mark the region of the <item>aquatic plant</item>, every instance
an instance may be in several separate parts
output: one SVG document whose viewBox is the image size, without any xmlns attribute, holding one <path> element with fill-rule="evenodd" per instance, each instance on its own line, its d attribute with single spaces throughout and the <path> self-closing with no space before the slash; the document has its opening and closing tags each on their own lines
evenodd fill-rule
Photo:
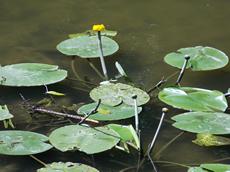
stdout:
<svg viewBox="0 0 230 172">
<path fill-rule="evenodd" d="M 61 112 L 50 109 L 41 102 L 35 105 L 29 102 L 20 94 L 23 101 L 23 106 L 31 113 L 43 113 L 76 120 L 72 123 L 55 129 L 47 136 L 34 132 L 15 130 L 8 130 L 0 131 L 0 154 L 9 155 L 28 155 L 44 166 L 43 168 L 37 170 L 37 172 L 50 172 L 54 170 L 76 172 L 81 171 L 98 172 L 95 168 L 85 165 L 69 162 L 54 162 L 50 164 L 46 164 L 32 155 L 47 151 L 53 148 L 62 152 L 73 151 L 79 151 L 89 154 L 93 154 L 100 153 L 115 148 L 130 153 L 129 147 L 133 148 L 137 151 L 139 156 L 137 165 L 128 169 L 136 168 L 138 171 L 148 158 L 150 160 L 154 170 L 157 171 L 154 161 L 151 156 L 166 114 L 169 110 L 166 108 L 162 108 L 162 114 L 156 131 L 147 149 L 143 150 L 141 139 L 141 127 L 139 124 L 139 116 L 142 111 L 142 106 L 148 103 L 151 98 L 150 93 L 159 88 L 158 99 L 172 107 L 188 111 L 172 117 L 174 127 L 187 132 L 191 132 L 197 134 L 197 139 L 192 142 L 201 146 L 221 146 L 230 144 L 229 138 L 217 135 L 230 134 L 230 115 L 225 112 L 228 107 L 228 103 L 226 98 L 230 96 L 229 90 L 225 94 L 216 90 L 208 90 L 203 88 L 187 87 L 182 87 L 181 82 L 186 70 L 190 68 L 194 71 L 204 71 L 218 69 L 227 65 L 229 60 L 226 54 L 219 50 L 211 47 L 198 46 L 194 47 L 182 48 L 165 56 L 164 61 L 168 64 L 181 70 L 175 83 L 160 89 L 168 81 L 164 78 L 148 91 L 139 88 L 129 82 L 122 83 L 109 77 L 105 63 L 104 57 L 111 55 L 118 51 L 119 47 L 117 43 L 109 37 L 116 36 L 117 32 L 107 30 L 103 24 L 99 25 L 94 25 L 91 30 L 88 30 L 82 33 L 70 34 L 70 38 L 59 43 L 56 48 L 65 55 L 72 56 L 71 66 L 72 70 L 77 78 L 76 79 L 83 87 L 89 89 L 89 96 L 94 101 L 72 109 L 75 113 Z M 0 85 L 5 86 L 24 87 L 41 86 L 45 86 L 45 94 L 51 96 L 64 96 L 65 94 L 48 89 L 48 85 L 63 81 L 67 76 L 67 71 L 60 69 L 55 65 L 35 63 L 22 63 L 20 64 L 12 64 L 4 66 L 0 66 Z M 76 56 L 86 59 L 97 75 L 102 78 L 102 82 L 98 85 L 85 80 L 80 77 L 75 68 L 75 64 Z M 173 163 L 187 168 L 188 172 L 200 172 L 204 171 L 225 172 L 230 170 L 229 165 L 221 164 L 202 164 L 199 166 L 190 166 Z M 0 121 L 3 121 L 6 129 L 9 125 L 14 128 L 12 121 L 13 116 L 9 111 L 6 105 L 0 106 Z M 112 123 L 114 121 L 126 119 L 134 117 L 135 128 L 131 125 L 124 125 Z M 119 77 L 124 77 L 127 82 L 128 76 L 120 63 L 116 62 L 114 66 L 118 69 Z M 103 76 L 90 60 L 90 58 L 100 58 Z M 165 144 L 160 152 L 167 148 Z M 103 123 L 103 121 L 109 121 L 109 123 Z"/>
</svg>

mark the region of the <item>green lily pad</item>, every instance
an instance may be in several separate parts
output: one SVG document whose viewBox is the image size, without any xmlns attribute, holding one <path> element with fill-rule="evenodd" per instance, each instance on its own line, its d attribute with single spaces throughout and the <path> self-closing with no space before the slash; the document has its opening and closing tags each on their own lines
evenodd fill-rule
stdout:
<svg viewBox="0 0 230 172">
<path fill-rule="evenodd" d="M 194 140 L 192 142 L 200 146 L 219 146 L 230 145 L 230 139 L 225 137 L 212 135 L 213 134 L 207 134 L 199 133 L 201 134 L 197 134 L 197 138 Z"/>
<path fill-rule="evenodd" d="M 51 164 L 49 164 L 45 167 L 37 170 L 37 172 L 99 172 L 98 170 L 94 168 L 87 165 L 83 164 L 68 162 L 65 163 L 61 162 L 55 162 Z"/>
<path fill-rule="evenodd" d="M 6 105 L 1 106 L 0 104 L 0 121 L 3 121 L 4 120 L 13 118 L 13 116 L 9 111 Z"/>
<path fill-rule="evenodd" d="M 168 87 L 170 88 L 164 88 L 158 95 L 159 99 L 169 105 L 173 106 L 173 107 L 187 110 L 198 111 L 225 111 L 228 106 L 227 101 L 223 93 L 220 92 L 215 90 L 213 91 L 199 88 L 185 87 L 176 88 L 172 87 Z"/>
<path fill-rule="evenodd" d="M 138 150 L 140 149 L 140 142 L 138 137 L 132 125 L 125 126 L 125 125 L 114 124 L 111 124 L 107 125 L 107 126 L 119 134 L 120 137 L 122 142 L 124 142 Z"/>
<path fill-rule="evenodd" d="M 164 59 L 165 62 L 170 65 L 181 69 L 183 65 L 185 60 L 184 58 L 187 54 L 188 55 L 190 56 L 190 60 L 188 61 L 187 68 L 191 68 L 194 71 L 201 71 L 218 69 L 223 67 L 227 65 L 229 60 L 227 55 L 223 52 L 217 49 L 209 47 L 195 46 L 197 47 L 180 48 L 182 49 L 177 50 L 177 52 L 170 53 L 165 56 Z"/>
<path fill-rule="evenodd" d="M 66 55 L 72 56 L 74 55 L 78 56 L 82 58 L 95 58 L 100 57 L 100 52 L 98 46 L 98 37 L 96 36 L 79 36 L 79 37 L 68 39 L 58 44 L 56 48 L 57 48 L 57 50 Z M 114 54 L 119 48 L 118 44 L 113 40 L 110 38 L 103 36 L 102 37 L 102 44 L 103 52 L 104 56 L 108 56 Z"/>
<path fill-rule="evenodd" d="M 90 96 L 94 101 L 98 101 L 100 98 L 102 103 L 111 106 L 115 106 L 122 103 L 122 102 L 128 105 L 134 105 L 133 95 L 137 95 L 137 105 L 139 106 L 147 103 L 150 99 L 149 95 L 144 91 L 138 88 L 132 87 L 132 86 L 120 83 L 115 84 L 111 83 L 107 83 L 95 88 L 90 92 Z"/>
<path fill-rule="evenodd" d="M 67 126 L 59 128 L 53 131 L 49 137 L 51 143 L 54 147 L 63 152 L 65 152 L 71 150 L 77 150 L 82 151 L 88 154 L 92 154 L 102 152 L 110 149 L 114 147 L 119 141 L 119 135 L 115 132 L 107 127 L 99 127 L 93 128 L 85 126 L 77 125 L 69 125 L 71 126 Z"/>
<path fill-rule="evenodd" d="M 93 114 L 88 118 L 100 121 L 104 121 L 119 120 L 129 118 L 134 116 L 134 108 L 125 104 L 122 104 L 118 106 L 115 106 L 115 107 L 102 104 L 101 103 L 98 109 L 97 108 L 97 113 Z M 88 113 L 92 111 L 97 105 L 97 103 L 92 103 L 81 106 L 78 110 L 78 114 L 83 115 Z M 138 107 L 138 112 L 139 114 L 142 110 L 142 108 L 140 107 Z"/>
<path fill-rule="evenodd" d="M 175 127 L 179 129 L 195 133 L 199 133 L 216 134 L 230 134 L 230 125 L 229 127 L 230 121 L 230 116 L 229 114 L 214 112 L 187 112 L 189 113 L 185 113 L 172 117 L 173 120 L 176 121 L 173 125 Z"/>
<path fill-rule="evenodd" d="M 4 66 L 5 67 L 0 67 L 0 85 L 9 86 L 18 86 L 16 87 L 25 86 L 38 86 L 51 84 L 59 82 L 63 80 L 67 77 L 67 71 L 63 70 L 60 70 L 57 65 L 52 65 L 36 63 L 19 63 L 21 64 L 16 64 Z"/>
<path fill-rule="evenodd" d="M 0 131 L 0 154 L 9 155 L 28 155 L 35 154 L 39 153 L 44 152 L 52 148 L 52 147 L 50 144 L 46 143 L 44 143 L 48 141 L 48 137 L 47 137 L 44 135 L 32 132 L 27 131 L 9 130 L 7 131 Z"/>
<path fill-rule="evenodd" d="M 226 164 L 201 164 L 200 166 L 205 169 L 215 172 L 229 172 L 230 170 L 230 165 Z"/>
<path fill-rule="evenodd" d="M 203 169 L 200 167 L 190 167 L 187 172 L 208 172 L 208 171 Z"/>
</svg>

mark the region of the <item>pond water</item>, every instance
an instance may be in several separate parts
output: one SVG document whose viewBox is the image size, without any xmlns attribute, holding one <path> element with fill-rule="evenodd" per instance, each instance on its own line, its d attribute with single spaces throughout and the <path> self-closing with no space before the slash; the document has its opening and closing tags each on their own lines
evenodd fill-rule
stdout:
<svg viewBox="0 0 230 172">
<path fill-rule="evenodd" d="M 119 31 L 119 35 L 115 38 L 120 46 L 119 52 L 106 60 L 110 77 L 117 73 L 113 62 L 118 61 L 125 68 L 127 73 L 138 86 L 147 89 L 156 84 L 162 77 L 172 75 L 176 70 L 163 62 L 164 55 L 179 48 L 200 45 L 215 47 L 230 55 L 230 9 L 230 0 L 173 0 L 108 0 L 104 1 L 98 0 L 38 0 L 12 0 L 10 1 L 1 1 L 0 10 L 0 61 L 1 65 L 24 62 L 34 62 L 56 64 L 63 68 L 68 70 L 71 77 L 70 59 L 59 53 L 55 48 L 58 43 L 67 38 L 67 34 L 79 32 L 89 29 L 96 23 L 104 23 L 108 29 Z M 130 154 L 114 150 L 92 156 L 87 156 L 83 153 L 75 152 L 62 153 L 53 149 L 36 157 L 47 163 L 58 161 L 68 161 L 85 163 L 96 167 L 102 172 L 115 172 L 137 163 L 137 155 L 135 151 Z M 196 135 L 185 133 L 174 142 L 163 152 L 158 160 L 174 162 L 185 164 L 198 164 L 212 161 L 230 156 L 229 148 L 225 147 L 211 148 L 203 148 L 191 143 Z M 35 131 L 48 134 L 54 127 L 47 126 L 45 123 L 36 124 L 36 120 L 31 123 L 29 114 L 20 106 L 21 100 L 19 93 L 35 102 L 43 98 L 44 88 L 12 88 L 0 87 L 0 104 L 8 104 L 11 111 L 15 116 L 14 121 L 17 129 Z M 195 72 L 187 71 L 182 82 L 182 86 L 191 86 L 219 90 L 225 92 L 230 86 L 230 65 L 218 70 L 205 72 Z M 151 102 L 146 106 L 141 116 L 141 120 L 143 139 L 143 145 L 145 150 L 154 133 L 161 114 L 161 108 L 165 106 L 154 97 Z M 89 93 L 73 88 L 80 84 L 73 82 L 65 81 L 48 87 L 54 90 L 66 93 L 66 97 L 56 99 L 57 104 L 70 105 L 74 103 L 90 102 Z M 1 172 L 28 172 L 35 171 L 42 166 L 28 156 L 16 157 L 0 156 L 0 166 Z M 170 122 L 165 122 L 159 135 L 153 155 L 164 145 L 181 132 L 171 126 Z M 81 75 L 96 83 L 100 80 L 84 60 L 78 59 L 77 64 L 77 69 Z M 157 163 L 157 167 L 159 172 L 183 172 L 188 169 Z M 181 111 L 170 108 L 170 111 L 166 118 L 167 119 Z M 142 171 L 152 171 L 151 165 L 147 163 Z M 123 124 L 133 123 L 133 119 L 122 122 Z M 99 66 L 99 60 L 94 60 L 95 65 Z M 227 159 L 221 162 L 230 163 Z"/>
</svg>

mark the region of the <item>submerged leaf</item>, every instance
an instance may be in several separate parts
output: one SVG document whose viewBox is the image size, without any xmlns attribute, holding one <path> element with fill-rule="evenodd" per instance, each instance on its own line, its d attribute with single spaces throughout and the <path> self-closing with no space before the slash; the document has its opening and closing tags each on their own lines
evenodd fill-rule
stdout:
<svg viewBox="0 0 230 172">
<path fill-rule="evenodd" d="M 49 164 L 45 167 L 37 170 L 37 172 L 99 172 L 98 170 L 94 168 L 87 165 L 83 164 L 68 162 L 64 163 L 65 162 L 54 162 L 51 164 Z"/>
<path fill-rule="evenodd" d="M 9 86 L 15 86 L 19 87 L 26 86 L 37 86 L 53 84 L 59 82 L 63 80 L 67 77 L 67 71 L 59 69 L 59 67 L 55 65 L 42 64 L 38 63 L 19 63 L 21 64 L 16 64 L 4 66 L 5 67 L 0 67 L 0 78 L 5 78 L 4 81 L 0 82 L 0 85 Z"/>
<path fill-rule="evenodd" d="M 218 91 L 214 90 L 208 90 L 199 88 L 185 87 L 173 88 L 175 87 L 168 87 L 170 88 L 165 88 L 161 91 L 160 92 L 158 96 L 160 100 L 176 108 L 179 108 L 187 110 L 198 111 L 225 111 L 228 106 L 227 101 L 224 94 Z"/>
<path fill-rule="evenodd" d="M 182 68 L 183 65 L 185 60 L 184 58 L 186 55 L 190 56 L 190 60 L 188 62 L 187 68 L 191 68 L 193 71 L 212 70 L 221 68 L 227 65 L 229 60 L 227 55 L 223 52 L 217 49 L 211 47 L 207 47 L 197 46 L 195 47 L 182 48 L 178 50 L 177 51 L 177 52 L 170 53 L 165 56 L 164 59 L 165 62 L 170 65 L 178 68 Z"/>
<path fill-rule="evenodd" d="M 56 48 L 57 48 L 57 50 L 66 55 L 73 56 L 78 56 L 82 58 L 99 58 L 100 56 L 100 52 L 98 48 L 98 37 L 96 36 L 79 36 L 75 38 L 68 39 L 58 44 Z M 110 38 L 103 36 L 102 37 L 102 44 L 103 54 L 104 56 L 108 56 L 114 54 L 119 48 L 118 44 L 113 40 Z"/>
<path fill-rule="evenodd" d="M 89 116 L 90 120 L 91 119 L 102 121 L 119 120 L 129 118 L 134 116 L 135 112 L 133 107 L 125 104 L 122 104 L 118 106 L 110 106 L 102 104 L 101 103 L 96 113 Z M 92 103 L 84 105 L 78 109 L 78 114 L 84 115 L 89 113 L 93 110 L 94 110 L 97 105 L 97 103 Z M 138 113 L 140 113 L 142 109 L 141 107 L 138 107 Z"/>
<path fill-rule="evenodd" d="M 71 126 L 67 126 L 59 128 L 55 130 L 50 134 L 49 138 L 52 145 L 59 150 L 63 152 L 65 152 L 71 150 L 77 150 L 82 151 L 88 154 L 93 154 L 105 151 L 110 149 L 114 147 L 119 141 L 119 135 L 111 129 L 107 127 L 95 127 L 95 128 L 79 125 L 69 125 Z"/>
<path fill-rule="evenodd" d="M 129 85 L 120 83 L 112 84 L 114 83 L 106 83 L 108 84 L 99 85 L 101 86 L 94 88 L 90 93 L 90 97 L 95 101 L 99 101 L 97 100 L 101 99 L 102 103 L 111 106 L 115 106 L 122 103 L 123 102 L 128 105 L 134 105 L 133 95 L 137 95 L 137 105 L 139 106 L 145 104 L 149 101 L 150 98 L 148 94 L 144 91 L 138 88 L 133 87 Z"/>
<path fill-rule="evenodd" d="M 185 113 L 172 117 L 173 120 L 176 121 L 173 125 L 175 127 L 182 130 L 191 132 L 196 133 L 218 134 L 230 134 L 230 125 L 229 127 L 230 121 L 230 116 L 229 114 L 214 112 L 187 112 L 189 113 Z"/>
<path fill-rule="evenodd" d="M 211 134 L 207 134 L 199 133 L 201 134 L 197 134 L 197 136 L 196 140 L 193 140 L 192 142 L 200 146 L 217 146 L 230 145 L 230 139 L 225 137 L 217 136 Z"/>
<path fill-rule="evenodd" d="M 52 148 L 53 147 L 49 144 L 44 142 L 48 142 L 48 138 L 44 135 L 27 131 L 10 130 L 6 131 L 0 131 L 0 154 L 9 155 L 30 155 L 39 153 L 44 152 Z"/>
</svg>

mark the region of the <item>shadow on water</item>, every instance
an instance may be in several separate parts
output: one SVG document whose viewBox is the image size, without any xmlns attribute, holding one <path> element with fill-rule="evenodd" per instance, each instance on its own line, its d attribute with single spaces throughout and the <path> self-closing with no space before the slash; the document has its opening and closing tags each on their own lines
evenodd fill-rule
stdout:
<svg viewBox="0 0 230 172">
<path fill-rule="evenodd" d="M 103 23 L 111 30 L 118 30 L 120 34 L 115 38 L 120 46 L 120 51 L 106 60 L 110 76 L 117 74 L 113 62 L 119 61 L 136 84 L 147 89 L 159 81 L 163 75 L 168 76 L 177 70 L 163 63 L 164 55 L 179 48 L 190 46 L 203 45 L 215 47 L 230 55 L 229 43 L 230 33 L 229 12 L 230 2 L 225 0 L 196 0 L 190 1 L 174 0 L 145 0 L 141 1 L 135 0 L 108 0 L 103 2 L 98 0 L 71 0 L 67 1 L 61 0 L 40 1 L 32 0 L 20 0 L 16 1 L 2 1 L 0 8 L 0 65 L 25 62 L 36 62 L 54 64 L 68 70 L 71 77 L 70 58 L 63 56 L 54 49 L 61 40 L 67 39 L 67 34 L 84 31 L 91 28 L 92 24 Z M 94 166 L 103 172 L 115 172 L 127 167 L 135 165 L 137 161 L 137 155 L 135 151 L 129 154 L 115 150 L 109 151 L 91 156 L 78 152 L 61 153 L 53 149 L 49 151 L 35 156 L 47 163 L 58 161 L 68 161 L 84 163 Z M 161 154 L 159 161 L 170 161 L 185 164 L 196 164 L 208 162 L 230 156 L 229 148 L 221 147 L 213 149 L 200 147 L 191 143 L 195 136 L 186 132 L 174 142 Z M 45 97 L 43 87 L 27 88 L 16 88 L 0 87 L 0 104 L 7 104 L 14 115 L 17 129 L 23 130 L 31 121 L 31 117 L 21 106 L 20 92 L 33 103 Z M 217 89 L 224 92 L 230 87 L 229 74 L 230 70 L 229 65 L 222 69 L 209 72 L 186 72 L 182 85 L 193 86 L 211 89 Z M 144 150 L 151 140 L 160 118 L 161 110 L 165 105 L 154 98 L 144 109 L 141 116 L 141 120 L 143 139 Z M 28 156 L 13 157 L 0 155 L 0 166 L 1 172 L 31 172 L 42 166 Z M 87 93 L 74 88 L 78 83 L 67 81 L 50 86 L 50 89 L 66 93 L 66 97 L 56 99 L 58 104 L 70 105 L 74 103 L 83 103 L 91 101 Z M 169 107 L 170 111 L 165 120 L 154 151 L 156 152 L 173 138 L 181 132 L 172 127 L 170 117 L 181 112 L 181 111 Z M 83 77 L 88 77 L 93 83 L 99 83 L 101 79 L 97 78 L 84 59 L 77 59 L 77 69 Z M 156 165 L 160 172 L 185 172 L 185 168 L 160 163 Z M 44 125 L 29 129 L 34 131 L 47 134 L 51 132 L 50 127 Z M 147 172 L 152 170 L 151 163 L 147 163 L 142 171 Z M 121 122 L 125 124 L 133 123 L 133 118 Z M 100 67 L 98 60 L 93 60 L 96 66 Z M 229 159 L 223 162 L 230 163 Z"/>
</svg>

